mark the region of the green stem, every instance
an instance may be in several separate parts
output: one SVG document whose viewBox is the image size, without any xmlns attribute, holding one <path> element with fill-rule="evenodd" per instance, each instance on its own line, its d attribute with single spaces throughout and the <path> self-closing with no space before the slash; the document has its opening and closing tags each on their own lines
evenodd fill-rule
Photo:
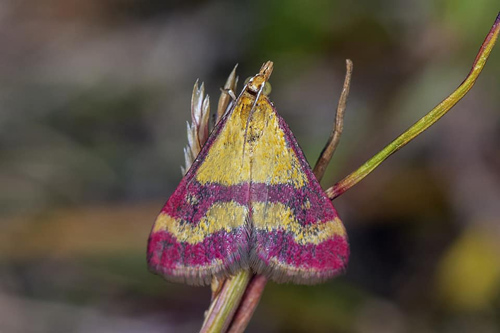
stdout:
<svg viewBox="0 0 500 333">
<path fill-rule="evenodd" d="M 267 278 L 262 275 L 254 275 L 251 280 L 247 287 L 244 295 L 236 312 L 229 328 L 228 333 L 243 333 L 248 325 L 249 322 L 259 302 L 265 287 L 267 283 Z"/>
<path fill-rule="evenodd" d="M 417 136 L 434 124 L 465 96 L 472 87 L 484 67 L 498 36 L 500 29 L 500 13 L 499 13 L 491 29 L 483 43 L 477 55 L 470 72 L 460 86 L 450 95 L 427 114 L 392 142 L 366 162 L 358 169 L 333 186 L 326 190 L 326 193 L 331 200 L 339 196 L 355 185 L 370 173 L 387 158 L 407 144 Z"/>
<path fill-rule="evenodd" d="M 225 281 L 220 293 L 217 294 L 206 314 L 205 320 L 199 333 L 210 333 L 225 332 L 229 326 L 238 307 L 252 275 L 248 270 L 243 270 Z"/>
</svg>

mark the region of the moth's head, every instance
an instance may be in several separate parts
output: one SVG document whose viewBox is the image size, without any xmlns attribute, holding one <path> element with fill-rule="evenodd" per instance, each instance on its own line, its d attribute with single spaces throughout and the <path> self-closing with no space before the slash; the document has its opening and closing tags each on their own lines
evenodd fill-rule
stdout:
<svg viewBox="0 0 500 333">
<path fill-rule="evenodd" d="M 261 68 L 259 73 L 254 76 L 247 79 L 245 83 L 246 85 L 246 89 L 255 94 L 257 94 L 260 92 L 265 95 L 268 95 L 271 91 L 271 86 L 268 81 L 269 77 L 270 77 L 273 70 L 273 62 L 267 61 Z"/>
</svg>

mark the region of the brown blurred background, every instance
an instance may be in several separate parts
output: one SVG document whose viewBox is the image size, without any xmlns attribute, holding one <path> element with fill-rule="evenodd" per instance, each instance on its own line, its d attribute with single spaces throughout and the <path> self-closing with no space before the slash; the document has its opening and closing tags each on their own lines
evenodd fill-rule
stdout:
<svg viewBox="0 0 500 333">
<path fill-rule="evenodd" d="M 389 1 L 232 1 L 47 0 L 43 1 L 0 1 L 0 332 L 193 332 L 199 329 L 210 295 L 209 289 L 168 283 L 146 271 L 145 244 L 156 215 L 181 178 L 186 121 L 190 116 L 190 96 L 195 79 L 205 81 L 215 110 L 220 88 L 236 62 L 241 81 L 257 72 L 264 60 L 275 61 L 271 98 L 296 135 L 309 160 L 314 162 L 329 134 L 343 78 L 346 58 L 354 60 L 354 74 L 341 144 L 322 183 L 326 188 L 352 171 L 450 93 L 466 76 L 478 49 L 499 10 L 498 0 Z M 268 285 L 248 332 L 500 332 L 500 50 L 498 46 L 473 90 L 450 114 L 379 168 L 363 182 L 334 202 L 348 229 L 352 250 L 348 274 L 320 286 Z"/>
</svg>

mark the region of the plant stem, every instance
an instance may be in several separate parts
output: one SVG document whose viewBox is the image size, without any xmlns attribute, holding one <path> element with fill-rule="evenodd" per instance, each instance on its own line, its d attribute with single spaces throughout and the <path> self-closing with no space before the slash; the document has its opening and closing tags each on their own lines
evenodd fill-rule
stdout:
<svg viewBox="0 0 500 333">
<path fill-rule="evenodd" d="M 239 307 L 238 308 L 230 327 L 229 328 L 228 333 L 239 333 L 244 332 L 259 302 L 265 287 L 267 283 L 267 278 L 262 275 L 254 275 L 248 285 Z"/>
<path fill-rule="evenodd" d="M 336 117 L 332 131 L 332 132 L 323 150 L 314 167 L 313 172 L 318 180 L 319 181 L 321 180 L 328 165 L 338 145 L 343 129 L 343 120 L 350 88 L 350 84 L 353 68 L 352 60 L 346 59 L 346 72 L 342 91 L 339 100 L 336 113 Z"/>
<path fill-rule="evenodd" d="M 427 114 L 392 142 L 366 162 L 358 169 L 325 191 L 328 197 L 332 200 L 344 193 L 355 185 L 370 173 L 387 158 L 407 144 L 417 136 L 434 124 L 465 96 L 472 87 L 484 67 L 498 36 L 500 29 L 500 12 L 483 43 L 476 57 L 471 70 L 465 79 L 456 90 Z"/>
<path fill-rule="evenodd" d="M 229 326 L 238 307 L 241 299 L 245 291 L 252 274 L 247 269 L 239 272 L 234 276 L 225 280 L 224 285 L 219 293 L 214 297 L 208 310 L 203 324 L 200 333 L 214 333 L 225 332 Z"/>
</svg>

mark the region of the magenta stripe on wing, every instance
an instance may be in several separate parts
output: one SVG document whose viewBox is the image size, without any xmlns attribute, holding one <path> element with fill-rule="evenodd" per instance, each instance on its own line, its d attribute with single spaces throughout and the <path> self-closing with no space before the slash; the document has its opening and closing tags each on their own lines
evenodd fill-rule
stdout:
<svg viewBox="0 0 500 333">
<path fill-rule="evenodd" d="M 209 235 L 201 242 L 193 244 L 182 242 L 178 242 L 174 236 L 165 231 L 153 232 L 150 237 L 148 247 L 149 266 L 159 271 L 164 270 L 170 271 L 184 266 L 191 267 L 212 265 L 216 259 L 223 260 L 225 266 L 231 265 L 235 261 L 242 260 L 241 255 L 242 252 L 248 252 L 248 242 L 246 239 L 246 233 L 240 229 L 228 233 L 224 231 L 220 231 Z"/>
<path fill-rule="evenodd" d="M 334 274 L 342 272 L 346 268 L 349 254 L 349 249 L 347 239 L 341 236 L 336 235 L 329 239 L 318 244 L 310 244 L 301 245 L 296 243 L 293 234 L 282 231 L 278 231 L 268 232 L 260 231 L 256 233 L 257 242 L 260 246 L 256 249 L 256 253 L 261 261 L 269 265 L 273 259 L 284 265 L 316 271 Z"/>
<path fill-rule="evenodd" d="M 249 202 L 280 202 L 290 207 L 294 207 L 296 216 L 298 221 L 303 221 L 302 224 L 306 225 L 318 222 L 318 216 L 321 216 L 323 221 L 333 220 L 338 215 L 331 204 L 326 207 L 321 197 L 322 193 L 316 193 L 308 187 L 297 189 L 290 185 L 285 184 L 271 185 L 260 183 L 242 184 L 230 186 L 224 186 L 216 184 L 212 184 L 202 185 L 197 182 L 193 181 L 186 187 L 179 186 L 161 211 L 175 218 L 180 219 L 189 223 L 196 224 L 216 202 L 225 202 L 234 201 L 244 206 Z M 300 209 L 306 201 L 311 206 L 307 209 Z"/>
<path fill-rule="evenodd" d="M 294 209 L 294 214 L 297 220 L 303 225 L 318 223 L 318 220 L 325 222 L 334 220 L 338 215 L 335 209 L 329 200 L 325 197 L 323 192 L 315 192 L 307 186 L 297 189 L 290 185 L 284 184 L 272 185 L 268 185 L 260 183 L 251 183 L 251 189 L 250 202 L 265 202 L 274 203 L 278 202 Z M 307 202 L 308 207 L 305 206 Z"/>
<path fill-rule="evenodd" d="M 223 186 L 216 184 L 212 184 L 202 185 L 195 180 L 185 186 L 179 185 L 177 189 L 162 209 L 162 212 L 166 213 L 172 217 L 192 224 L 196 224 L 216 202 L 227 202 L 234 201 L 242 205 L 247 205 L 248 199 L 249 187 L 248 183 L 231 186 Z"/>
</svg>

